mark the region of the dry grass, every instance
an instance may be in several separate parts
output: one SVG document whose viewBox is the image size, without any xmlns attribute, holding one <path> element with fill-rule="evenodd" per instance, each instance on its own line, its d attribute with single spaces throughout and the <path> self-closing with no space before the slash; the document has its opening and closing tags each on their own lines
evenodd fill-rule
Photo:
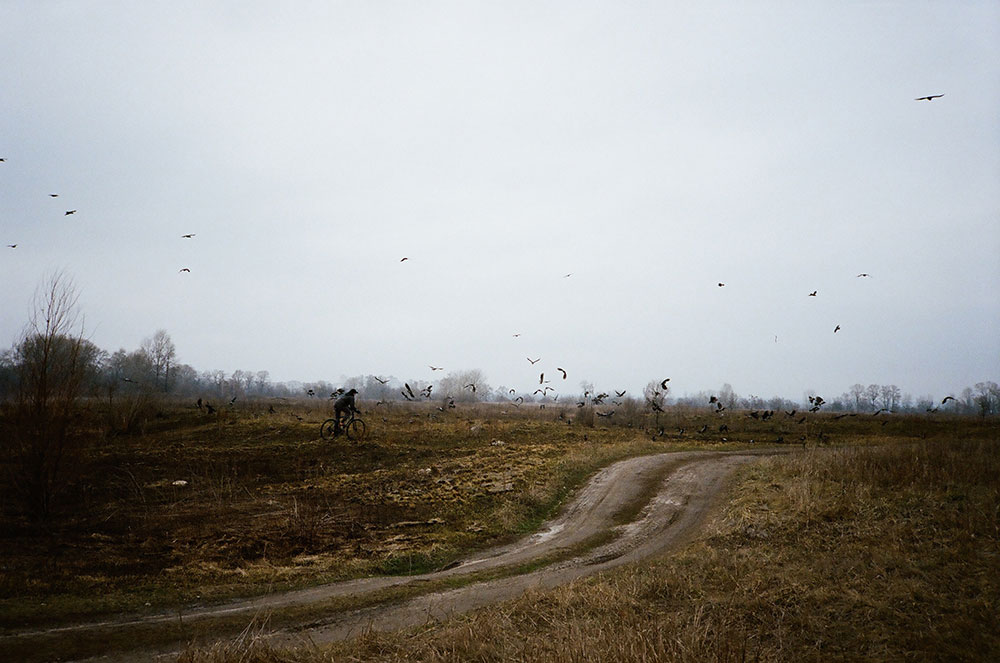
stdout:
<svg viewBox="0 0 1000 663">
<path fill-rule="evenodd" d="M 884 633 L 916 633 L 930 642 L 992 646 L 970 624 L 996 622 L 982 607 L 996 604 L 996 421 L 943 418 L 811 417 L 801 426 L 789 416 L 762 423 L 737 412 L 724 417 L 696 411 L 604 418 L 582 427 L 578 409 L 472 405 L 444 412 L 427 403 L 385 408 L 363 405 L 371 436 L 362 445 L 318 440 L 319 423 L 329 415 L 324 403 L 291 401 L 274 404 L 248 402 L 210 417 L 191 408 L 165 407 L 138 428 L 141 435 L 106 437 L 98 404 L 79 419 L 90 446 L 58 518 L 42 529 L 25 523 L 0 500 L 0 627 L 7 630 L 131 612 L 143 613 L 370 574 L 413 573 L 435 568 L 473 549 L 506 541 L 538 526 L 596 469 L 625 456 L 687 448 L 734 448 L 778 441 L 809 446 L 807 453 L 758 465 L 741 476 L 739 492 L 709 539 L 677 557 L 487 610 L 423 634 L 375 635 L 325 651 L 275 652 L 257 635 L 227 649 L 188 653 L 190 660 L 702 660 L 809 659 L 811 651 L 850 659 L 864 636 L 875 658 L 898 657 L 900 644 Z M 863 603 L 870 596 L 895 597 L 887 607 Z M 836 649 L 840 628 L 848 635 L 848 655 Z M 964 438 L 989 441 L 976 448 L 952 441 Z M 881 623 L 879 638 L 861 627 Z M 906 600 L 919 607 L 908 620 Z M 841 449 L 844 444 L 891 447 Z"/>
<path fill-rule="evenodd" d="M 674 556 L 581 581 L 552 591 L 536 593 L 422 630 L 387 634 L 374 633 L 325 649 L 273 650 L 261 639 L 249 658 L 205 658 L 195 649 L 186 653 L 185 661 L 276 661 L 302 663 L 326 661 L 720 661 L 919 661 L 998 660 L 1000 651 L 1000 449 L 996 439 L 811 450 L 803 454 L 766 460 L 742 469 L 734 484 L 734 496 L 701 541 Z"/>
</svg>

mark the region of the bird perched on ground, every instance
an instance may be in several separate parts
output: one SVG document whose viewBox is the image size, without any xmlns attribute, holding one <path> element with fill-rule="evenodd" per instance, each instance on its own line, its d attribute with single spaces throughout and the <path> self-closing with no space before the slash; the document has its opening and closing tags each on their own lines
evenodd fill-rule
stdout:
<svg viewBox="0 0 1000 663">
<path fill-rule="evenodd" d="M 70 210 L 66 211 L 64 215 L 72 215 L 78 212 L 75 209 L 74 210 Z"/>
<path fill-rule="evenodd" d="M 539 361 L 540 361 L 540 358 L 532 360 L 529 356 L 527 359 L 532 365 L 533 365 Z"/>
<path fill-rule="evenodd" d="M 933 100 L 934 99 L 939 98 L 944 96 L 944 94 L 939 94 L 937 95 L 930 95 L 922 97 L 916 98 L 914 99 L 917 100 L 925 100 L 929 102 Z"/>
<path fill-rule="evenodd" d="M 189 234 L 184 234 L 180 237 L 185 238 L 193 238 L 195 235 L 195 233 L 191 233 Z"/>
</svg>

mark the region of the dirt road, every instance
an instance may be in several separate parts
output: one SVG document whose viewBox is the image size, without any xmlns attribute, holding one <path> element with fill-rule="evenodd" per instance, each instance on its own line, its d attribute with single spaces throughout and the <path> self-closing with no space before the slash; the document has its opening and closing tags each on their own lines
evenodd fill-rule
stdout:
<svg viewBox="0 0 1000 663">
<path fill-rule="evenodd" d="M 348 599 L 356 603 L 390 589 L 409 589 L 409 599 L 350 610 L 332 610 L 318 618 L 311 613 L 308 625 L 285 629 L 272 635 L 278 643 L 290 645 L 303 641 L 321 643 L 347 638 L 368 630 L 392 630 L 444 619 L 499 601 L 516 597 L 528 589 L 554 587 L 580 577 L 660 554 L 689 540 L 719 498 L 727 478 L 737 466 L 766 454 L 780 453 L 784 450 L 762 450 L 754 452 L 684 452 L 657 454 L 619 461 L 597 473 L 578 493 L 560 515 L 533 534 L 513 544 L 479 553 L 448 569 L 416 576 L 367 578 L 225 604 L 139 618 L 80 625 L 1 637 L 0 648 L 6 641 L 85 636 L 111 630 L 135 628 L 147 633 L 158 626 L 175 631 L 179 618 L 190 628 L 194 624 L 259 615 Z M 110 652 L 96 660 L 118 661 L 170 659 L 185 643 L 174 642 L 155 651 Z M 456 589 L 440 590 L 445 579 L 460 584 Z M 537 570 L 521 573 L 517 569 L 538 564 Z M 490 574 L 494 579 L 479 580 Z"/>
</svg>

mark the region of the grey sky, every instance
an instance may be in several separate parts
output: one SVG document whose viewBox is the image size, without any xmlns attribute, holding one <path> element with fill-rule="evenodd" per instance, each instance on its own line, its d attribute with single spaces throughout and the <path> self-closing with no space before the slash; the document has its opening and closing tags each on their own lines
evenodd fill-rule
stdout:
<svg viewBox="0 0 1000 663">
<path fill-rule="evenodd" d="M 1000 374 L 1000 4 L 993 2 L 806 3 L 368 2 L 23 2 L 0 2 L 0 243 L 19 245 L 0 254 L 0 345 L 12 344 L 27 317 L 32 292 L 45 275 L 62 268 L 75 280 L 91 339 L 105 350 L 133 349 L 160 327 L 171 333 L 181 361 L 202 370 L 270 370 L 273 380 L 309 380 L 370 373 L 430 380 L 429 363 L 450 370 L 481 368 L 492 384 L 527 389 L 543 370 L 568 369 L 570 391 L 584 378 L 601 387 L 638 390 L 651 379 L 670 376 L 677 395 L 731 383 L 740 394 L 800 396 L 806 388 L 835 396 L 856 382 L 894 383 L 913 395 L 947 393 Z M 929 104 L 914 97 L 944 93 Z"/>
</svg>

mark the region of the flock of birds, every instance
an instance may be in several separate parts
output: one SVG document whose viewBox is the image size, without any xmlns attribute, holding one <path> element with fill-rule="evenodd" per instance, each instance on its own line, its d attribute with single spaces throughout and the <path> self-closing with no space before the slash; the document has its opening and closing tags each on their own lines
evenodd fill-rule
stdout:
<svg viewBox="0 0 1000 663">
<path fill-rule="evenodd" d="M 415 392 L 408 384 L 404 383 L 404 389 L 400 392 L 404 399 L 410 401 L 431 397 L 432 386 L 428 386 Z M 530 395 L 548 398 L 549 392 L 558 392 L 545 377 L 545 370 L 539 373 L 538 386 Z M 659 397 L 668 390 L 667 378 L 660 382 L 661 391 L 655 390 L 647 396 L 647 404 L 653 411 L 662 411 Z M 584 395 L 584 400 L 577 402 L 577 407 L 583 407 L 588 403 L 599 405 L 610 399 L 616 403 L 620 403 L 606 393 L 591 394 L 588 390 Z M 945 94 L 933 94 L 915 98 L 916 101 L 931 101 L 941 98 Z M 709 402 L 716 405 L 716 411 L 721 412 L 725 407 L 713 396 Z M 555 367 L 564 382 L 568 376 L 567 371 L 561 367 Z M 63 216 L 77 215 L 78 209 L 64 209 Z M 472 382 L 462 387 L 475 393 L 478 386 Z M 192 232 L 180 235 L 181 239 L 193 239 L 197 234 Z M 523 396 L 518 396 L 511 402 L 518 407 L 524 400 Z M 534 359 L 529 356 L 526 360 L 533 366 L 541 361 L 540 357 Z M 441 366 L 429 365 L 431 373 L 444 370 Z M 192 270 L 188 267 L 181 267 L 177 273 L 190 274 Z M 814 412 L 823 402 L 821 398 L 817 397 L 813 407 Z M 598 416 L 609 417 L 615 414 L 613 410 L 609 412 L 598 412 Z M 450 396 L 445 396 L 449 407 L 454 407 L 454 399 Z M 5 245 L 9 249 L 16 249 L 21 245 L 16 242 Z M 857 278 L 870 278 L 871 274 L 864 272 L 857 274 Z M 618 398 L 624 398 L 626 391 L 614 390 Z M 818 289 L 807 293 L 807 297 L 818 297 Z M 834 335 L 842 329 L 841 324 L 836 324 L 833 329 Z M 49 198 L 55 199 L 60 197 L 58 193 L 48 193 Z M 728 284 L 719 280 L 716 287 L 723 288 Z M 399 259 L 400 263 L 409 261 L 410 257 L 405 256 Z M 773 412 L 766 411 L 764 415 L 765 419 L 773 415 Z M 7 162 L 6 157 L 0 157 L 0 165 Z M 562 278 L 570 278 L 574 273 L 565 273 Z M 389 381 L 377 378 L 380 383 L 385 384 Z M 558 401 L 558 393 L 556 393 L 552 402 Z M 520 337 L 521 333 L 513 333 L 514 338 Z M 509 395 L 516 395 L 515 390 L 511 389 Z M 338 394 L 334 391 L 330 398 L 335 398 Z M 308 396 L 316 395 L 309 390 Z M 947 402 L 949 396 L 942 403 Z"/>
</svg>

